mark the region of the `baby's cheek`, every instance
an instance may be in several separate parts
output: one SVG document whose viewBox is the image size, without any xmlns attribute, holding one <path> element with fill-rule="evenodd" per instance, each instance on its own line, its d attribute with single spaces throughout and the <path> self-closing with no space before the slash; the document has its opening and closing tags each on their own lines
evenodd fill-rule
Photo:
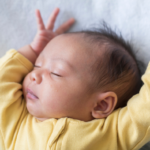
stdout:
<svg viewBox="0 0 150 150">
<path fill-rule="evenodd" d="M 27 74 L 23 80 L 22 85 L 23 90 L 23 94 L 25 94 L 25 90 L 27 87 L 29 83 L 29 73 L 28 76 Z"/>
<path fill-rule="evenodd" d="M 48 98 L 48 95 L 46 98 L 44 95 L 43 100 L 43 102 L 42 102 L 44 106 L 45 110 L 51 114 L 52 113 L 53 114 L 57 113 L 56 114 L 61 110 L 63 106 L 62 105 L 62 98 L 57 95 L 53 93 L 52 94 L 48 93 L 50 94 Z"/>
</svg>

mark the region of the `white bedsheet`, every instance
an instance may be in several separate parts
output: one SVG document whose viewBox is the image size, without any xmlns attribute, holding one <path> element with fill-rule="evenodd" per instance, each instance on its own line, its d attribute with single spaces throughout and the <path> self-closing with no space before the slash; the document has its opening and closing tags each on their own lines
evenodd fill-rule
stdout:
<svg viewBox="0 0 150 150">
<path fill-rule="evenodd" d="M 57 19 L 55 29 L 61 24 L 65 21 L 72 17 L 76 18 L 76 22 L 70 31 L 76 31 L 84 29 L 89 29 L 92 27 L 99 27 L 101 20 L 105 20 L 112 28 L 118 32 L 120 31 L 125 39 L 130 41 L 134 45 L 135 49 L 139 53 L 136 53 L 137 57 L 145 63 L 146 67 L 150 59 L 150 0 L 0 0 L 0 58 L 11 48 L 19 49 L 21 47 L 31 42 L 35 35 L 37 30 L 35 14 L 35 8 L 40 10 L 45 23 L 46 23 L 49 16 L 56 6 L 60 8 L 60 13 Z M 150 143 L 141 149 L 143 150 L 150 149 Z"/>
</svg>

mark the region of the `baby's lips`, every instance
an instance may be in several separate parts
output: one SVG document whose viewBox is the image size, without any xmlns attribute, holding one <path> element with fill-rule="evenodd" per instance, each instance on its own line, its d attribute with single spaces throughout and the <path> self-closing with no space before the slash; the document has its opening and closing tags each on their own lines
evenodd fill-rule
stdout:
<svg viewBox="0 0 150 150">
<path fill-rule="evenodd" d="M 28 92 L 26 93 L 31 93 L 33 95 L 37 98 L 38 98 L 28 87 L 26 91 Z"/>
</svg>

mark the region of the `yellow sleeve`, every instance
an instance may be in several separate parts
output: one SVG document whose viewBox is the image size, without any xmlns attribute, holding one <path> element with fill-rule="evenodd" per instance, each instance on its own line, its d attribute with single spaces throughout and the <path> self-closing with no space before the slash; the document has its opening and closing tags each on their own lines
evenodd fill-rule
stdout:
<svg viewBox="0 0 150 150">
<path fill-rule="evenodd" d="M 125 149 L 129 150 L 130 149 L 135 150 L 133 149 L 138 149 L 148 142 L 149 140 L 150 142 L 150 62 L 145 73 L 142 77 L 142 82 L 143 80 L 144 84 L 141 89 L 139 93 L 132 97 L 128 102 L 127 107 L 125 107 L 121 109 L 120 110 L 118 118 L 118 137 L 119 149 Z"/>
<path fill-rule="evenodd" d="M 13 49 L 12 49 L 7 52 L 5 56 L 3 56 L 0 60 L 0 133 L 2 138 L 0 143 L 4 143 L 9 147 L 10 143 L 11 145 L 12 140 L 15 140 L 16 133 L 18 132 L 20 124 L 23 118 L 27 112 L 26 108 L 25 103 L 22 96 L 22 84 L 23 79 L 26 75 L 28 73 L 33 69 L 33 64 L 22 55 L 15 50 Z"/>
</svg>

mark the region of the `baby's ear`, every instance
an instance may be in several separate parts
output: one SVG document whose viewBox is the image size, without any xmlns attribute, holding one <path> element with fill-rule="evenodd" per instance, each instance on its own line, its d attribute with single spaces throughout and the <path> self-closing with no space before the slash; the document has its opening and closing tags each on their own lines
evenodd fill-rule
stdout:
<svg viewBox="0 0 150 150">
<path fill-rule="evenodd" d="M 97 119 L 101 119 L 106 117 L 111 114 L 112 111 L 114 110 L 117 103 L 117 95 L 113 92 L 106 92 L 104 93 L 99 93 L 97 97 L 97 101 L 96 99 L 94 106 L 92 110 L 92 116 Z"/>
</svg>

